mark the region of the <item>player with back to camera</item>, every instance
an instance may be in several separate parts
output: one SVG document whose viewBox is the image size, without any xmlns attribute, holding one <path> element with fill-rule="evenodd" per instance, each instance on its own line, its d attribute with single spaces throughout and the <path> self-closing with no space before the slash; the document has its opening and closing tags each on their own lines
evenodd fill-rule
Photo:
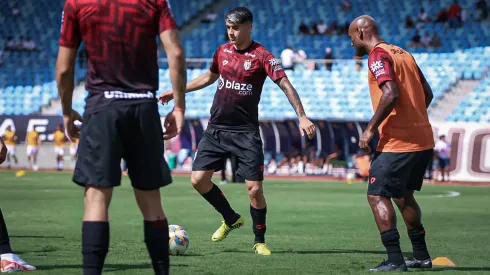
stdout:
<svg viewBox="0 0 490 275">
<path fill-rule="evenodd" d="M 4 142 L 6 146 L 7 152 L 7 163 L 9 170 L 11 167 L 11 156 L 13 159 L 16 166 L 18 163 L 18 159 L 16 155 L 16 147 L 18 140 L 18 138 L 16 132 L 11 129 L 13 128 L 9 125 L 6 129 L 3 136 Z"/>
<path fill-rule="evenodd" d="M 62 129 L 63 129 L 61 124 L 56 127 L 55 133 L 54 131 L 53 136 L 53 140 L 55 145 L 54 149 L 56 157 L 57 169 L 59 171 L 63 170 L 64 154 L 65 141 L 66 137 L 65 134 Z"/>
<path fill-rule="evenodd" d="M 369 54 L 368 63 L 368 79 L 373 108 L 375 113 L 361 137 L 359 143 L 361 150 L 370 151 L 369 144 L 376 130 L 379 130 L 380 138 L 370 169 L 367 197 L 381 235 L 381 240 L 387 251 L 388 259 L 370 271 L 405 271 L 409 268 L 431 268 L 432 264 L 425 240 L 425 230 L 421 220 L 421 210 L 414 196 L 414 190 L 420 191 L 423 184 L 424 175 L 433 153 L 434 142 L 432 128 L 428 118 L 427 110 L 433 98 L 432 91 L 423 74 L 411 54 L 398 46 L 386 43 L 379 35 L 377 23 L 372 17 L 364 15 L 354 19 L 349 28 L 349 35 L 359 56 Z M 396 215 L 391 200 L 398 206 L 407 227 L 413 250 L 412 258 L 404 259 L 400 248 L 399 235 L 396 225 Z"/>
<path fill-rule="evenodd" d="M 29 168 L 38 171 L 37 160 L 41 143 L 41 139 L 39 133 L 34 126 L 31 130 L 27 132 L 25 142 L 26 146 L 27 145 L 26 149 L 27 159 L 28 157 Z"/>
<path fill-rule="evenodd" d="M 30 265 L 23 260 L 16 254 L 14 254 L 11 248 L 10 244 L 9 237 L 6 225 L 1 208 L 0 211 L 0 272 L 4 273 L 8 273 L 22 271 L 31 271 L 36 269 L 34 266 Z M 7 146 L 4 142 L 0 136 L 0 165 L 6 160 L 8 151 Z"/>
<path fill-rule="evenodd" d="M 211 118 L 208 126 L 198 146 L 191 176 L 192 185 L 223 217 L 224 221 L 212 236 L 212 242 L 223 241 L 231 231 L 244 225 L 244 218 L 233 210 L 220 188 L 211 181 L 214 172 L 222 169 L 224 160 L 230 156 L 236 156 L 238 164 L 238 173 L 245 178 L 250 200 L 250 213 L 252 218 L 255 237 L 253 249 L 257 254 L 270 256 L 271 252 L 265 243 L 267 204 L 263 193 L 264 163 L 263 146 L 259 131 L 258 106 L 265 79 L 268 76 L 283 90 L 297 114 L 302 135 L 306 134 L 311 139 L 315 133 L 314 124 L 307 118 L 300 99 L 281 66 L 271 53 L 260 44 L 251 39 L 251 34 L 253 27 L 253 16 L 250 10 L 244 7 L 238 7 L 229 11 L 225 16 L 228 35 L 230 42 L 222 45 L 215 51 L 212 65 L 207 72 L 188 83 L 186 87 L 186 92 L 196 91 L 210 85 L 219 79 L 218 85 L 211 111 Z M 173 91 L 167 91 L 158 97 L 162 103 L 166 103 L 173 98 Z"/>
<path fill-rule="evenodd" d="M 167 0 L 131 0 L 87 1 L 67 0 L 64 7 L 60 44 L 56 69 L 56 78 L 61 99 L 64 124 L 69 139 L 80 137 L 78 148 L 78 158 L 73 177 L 74 182 L 85 188 L 85 206 L 82 229 L 83 275 L 101 275 L 109 244 L 109 233 L 108 210 L 114 187 L 119 186 L 121 181 L 120 163 L 122 158 L 126 160 L 130 177 L 137 203 L 144 217 L 144 238 L 155 274 L 169 274 L 168 233 L 168 222 L 161 205 L 160 188 L 172 182 L 169 168 L 164 159 L 163 148 L 164 139 L 172 138 L 180 133 L 183 125 L 185 105 L 185 87 L 186 79 L 185 58 L 176 24 Z M 167 115 L 164 123 L 166 130 L 164 137 L 155 93 L 159 88 L 157 46 L 155 39 L 158 35 L 169 59 L 169 71 L 176 101 L 173 111 Z M 83 118 L 71 108 L 74 85 L 74 66 L 80 42 L 83 41 L 88 58 L 88 68 L 86 88 L 89 92 L 86 101 L 83 123 L 80 130 L 74 122 Z"/>
</svg>

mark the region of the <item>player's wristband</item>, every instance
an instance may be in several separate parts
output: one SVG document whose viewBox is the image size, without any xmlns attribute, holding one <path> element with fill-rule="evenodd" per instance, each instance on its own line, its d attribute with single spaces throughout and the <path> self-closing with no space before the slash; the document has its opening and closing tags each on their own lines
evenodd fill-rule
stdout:
<svg viewBox="0 0 490 275">
<path fill-rule="evenodd" d="M 173 110 L 175 112 L 180 112 L 184 113 L 184 110 L 180 108 L 175 107 Z"/>
</svg>

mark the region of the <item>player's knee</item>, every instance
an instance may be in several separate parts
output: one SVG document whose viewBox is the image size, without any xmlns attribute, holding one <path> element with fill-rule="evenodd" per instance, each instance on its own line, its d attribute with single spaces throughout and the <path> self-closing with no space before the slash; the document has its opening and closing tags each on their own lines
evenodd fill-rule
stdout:
<svg viewBox="0 0 490 275">
<path fill-rule="evenodd" d="M 379 203 L 382 197 L 378 195 L 367 195 L 367 200 L 370 205 L 373 206 Z"/>
<path fill-rule="evenodd" d="M 256 197 L 261 195 L 262 193 L 263 195 L 262 183 L 260 182 L 254 182 L 250 184 L 247 184 L 248 193 L 250 197 Z"/>
<path fill-rule="evenodd" d="M 207 182 L 208 181 L 203 173 L 194 173 L 194 171 L 191 175 L 191 183 L 193 187 L 197 187 L 205 185 Z"/>
</svg>

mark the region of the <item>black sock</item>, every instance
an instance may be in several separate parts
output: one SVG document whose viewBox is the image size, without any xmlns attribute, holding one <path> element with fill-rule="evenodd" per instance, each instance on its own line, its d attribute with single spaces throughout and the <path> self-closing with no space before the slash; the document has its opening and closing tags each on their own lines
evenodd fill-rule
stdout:
<svg viewBox="0 0 490 275">
<path fill-rule="evenodd" d="M 102 274 L 102 270 L 103 268 L 105 259 L 108 252 L 109 246 L 110 231 L 108 222 L 98 222 L 84 221 L 82 227 L 82 243 L 83 265 L 83 275 L 97 275 Z"/>
<path fill-rule="evenodd" d="M 424 260 L 430 258 L 430 256 L 428 252 L 425 240 L 425 231 L 423 225 L 420 225 L 420 227 L 408 230 L 408 235 L 411 241 L 413 250 L 413 257 L 419 260 Z"/>
<path fill-rule="evenodd" d="M 237 221 L 240 216 L 232 209 L 228 201 L 222 192 L 217 185 L 213 184 L 212 189 L 207 193 L 202 195 L 224 218 L 226 224 L 230 226 Z"/>
<path fill-rule="evenodd" d="M 9 237 L 5 221 L 3 217 L 3 214 L 0 208 L 0 254 L 11 253 L 13 253 L 10 246 Z"/>
<path fill-rule="evenodd" d="M 169 239 L 168 222 L 166 218 L 165 220 L 149 221 L 144 221 L 144 235 L 145 241 L 152 263 L 153 268 L 155 272 L 155 275 L 169 275 L 169 253 L 168 249 Z"/>
<path fill-rule="evenodd" d="M 400 241 L 399 243 L 400 236 L 397 229 L 392 229 L 381 233 L 381 240 L 387 251 L 388 257 L 388 261 L 392 264 L 399 265 L 404 263 L 404 258 L 400 248 Z"/>
<path fill-rule="evenodd" d="M 255 237 L 254 243 L 265 243 L 265 235 L 267 227 L 266 224 L 266 218 L 267 208 L 259 209 L 254 208 L 251 204 L 250 207 L 250 213 L 252 218 L 253 224 L 253 230 Z"/>
</svg>

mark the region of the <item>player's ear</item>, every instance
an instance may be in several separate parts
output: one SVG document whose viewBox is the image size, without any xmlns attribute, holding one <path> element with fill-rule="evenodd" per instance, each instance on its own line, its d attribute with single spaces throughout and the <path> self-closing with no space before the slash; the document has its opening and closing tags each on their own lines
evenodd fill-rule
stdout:
<svg viewBox="0 0 490 275">
<path fill-rule="evenodd" d="M 357 33 L 359 37 L 359 38 L 362 42 L 363 38 L 363 31 L 359 28 L 357 28 Z"/>
<path fill-rule="evenodd" d="M 253 26 L 253 24 L 249 24 L 249 31 L 252 32 Z"/>
</svg>

